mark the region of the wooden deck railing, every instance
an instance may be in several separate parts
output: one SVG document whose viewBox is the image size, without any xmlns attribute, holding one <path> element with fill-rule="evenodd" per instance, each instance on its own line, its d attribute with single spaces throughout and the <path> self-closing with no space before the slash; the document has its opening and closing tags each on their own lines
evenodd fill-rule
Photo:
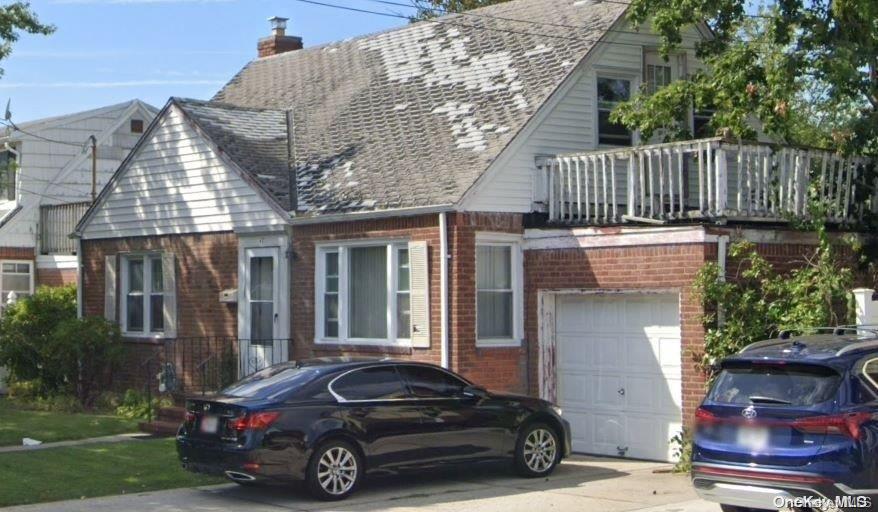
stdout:
<svg viewBox="0 0 878 512">
<path fill-rule="evenodd" d="M 537 158 L 537 201 L 548 211 L 550 222 L 570 224 L 593 224 L 627 222 L 664 222 L 677 219 L 722 219 L 784 221 L 811 216 L 809 205 L 816 202 L 822 205 L 828 220 L 838 223 L 854 223 L 878 206 L 875 183 L 864 183 L 865 167 L 871 163 L 863 157 L 845 157 L 829 151 L 772 145 L 754 142 L 733 142 L 717 138 Z"/>
</svg>

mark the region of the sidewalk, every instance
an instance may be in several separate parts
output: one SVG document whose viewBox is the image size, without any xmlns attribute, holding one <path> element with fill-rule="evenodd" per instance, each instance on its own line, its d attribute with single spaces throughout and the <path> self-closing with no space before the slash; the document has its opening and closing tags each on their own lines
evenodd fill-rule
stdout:
<svg viewBox="0 0 878 512">
<path fill-rule="evenodd" d="M 0 447 L 0 454 L 7 453 L 30 451 L 49 449 L 54 448 L 75 446 L 104 443 L 114 443 L 149 438 L 150 434 L 138 433 L 121 434 L 117 435 L 54 442 L 31 446 L 16 445 Z"/>
</svg>

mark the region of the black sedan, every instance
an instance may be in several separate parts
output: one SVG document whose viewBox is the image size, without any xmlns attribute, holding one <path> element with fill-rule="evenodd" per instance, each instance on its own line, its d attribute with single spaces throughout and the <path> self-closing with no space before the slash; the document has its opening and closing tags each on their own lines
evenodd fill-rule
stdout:
<svg viewBox="0 0 878 512">
<path fill-rule="evenodd" d="M 561 416 L 560 409 L 545 401 L 534 398 L 491 393 L 440 367 L 422 363 L 335 358 L 281 363 L 251 375 L 210 398 L 188 400 L 185 420 L 177 435 L 178 454 L 184 467 L 192 471 L 223 475 L 243 485 L 302 480 L 316 497 L 327 500 L 343 499 L 355 491 L 366 473 L 388 473 L 453 464 L 512 459 L 517 472 L 526 477 L 548 476 L 571 448 L 569 425 Z"/>
</svg>

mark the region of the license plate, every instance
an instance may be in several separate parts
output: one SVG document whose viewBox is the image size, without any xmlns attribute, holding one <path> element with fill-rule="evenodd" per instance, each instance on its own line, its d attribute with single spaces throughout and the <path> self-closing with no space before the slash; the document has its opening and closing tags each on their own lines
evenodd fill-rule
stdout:
<svg viewBox="0 0 878 512">
<path fill-rule="evenodd" d="M 738 429 L 737 436 L 737 443 L 741 446 L 752 451 L 761 451 L 768 447 L 770 435 L 769 429 L 765 427 L 747 426 L 742 426 Z"/>
<path fill-rule="evenodd" d="M 219 419 L 217 416 L 204 416 L 201 420 L 200 424 L 200 428 L 201 432 L 205 433 L 214 434 L 218 431 Z"/>
</svg>

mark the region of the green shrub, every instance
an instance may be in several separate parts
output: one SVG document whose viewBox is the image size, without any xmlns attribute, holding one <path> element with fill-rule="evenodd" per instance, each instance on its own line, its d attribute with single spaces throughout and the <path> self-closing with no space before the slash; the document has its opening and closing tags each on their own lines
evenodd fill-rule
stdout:
<svg viewBox="0 0 878 512">
<path fill-rule="evenodd" d="M 677 460 L 674 468 L 674 472 L 687 473 L 691 472 L 692 445 L 693 441 L 690 431 L 684 428 L 682 431 L 677 433 L 670 441 L 673 451 L 674 456 Z"/>
<path fill-rule="evenodd" d="M 119 403 L 115 410 L 116 415 L 130 419 L 147 419 L 149 412 L 149 402 L 145 394 L 132 389 L 128 389 L 121 398 Z M 159 408 L 173 406 L 173 401 L 166 397 L 152 397 L 152 411 L 153 417 Z"/>
<path fill-rule="evenodd" d="M 91 407 L 103 389 L 109 388 L 114 369 L 121 360 L 123 348 L 118 327 L 101 318 L 93 317 L 76 319 L 76 290 L 74 286 L 56 287 L 40 287 L 33 296 L 22 298 L 7 308 L 0 322 L 0 366 L 5 366 L 9 372 L 9 382 L 12 387 L 21 386 L 18 392 L 21 399 L 26 389 L 32 401 L 51 399 L 55 397 L 75 397 L 81 406 Z M 67 398 L 57 398 L 63 402 Z"/>
</svg>

